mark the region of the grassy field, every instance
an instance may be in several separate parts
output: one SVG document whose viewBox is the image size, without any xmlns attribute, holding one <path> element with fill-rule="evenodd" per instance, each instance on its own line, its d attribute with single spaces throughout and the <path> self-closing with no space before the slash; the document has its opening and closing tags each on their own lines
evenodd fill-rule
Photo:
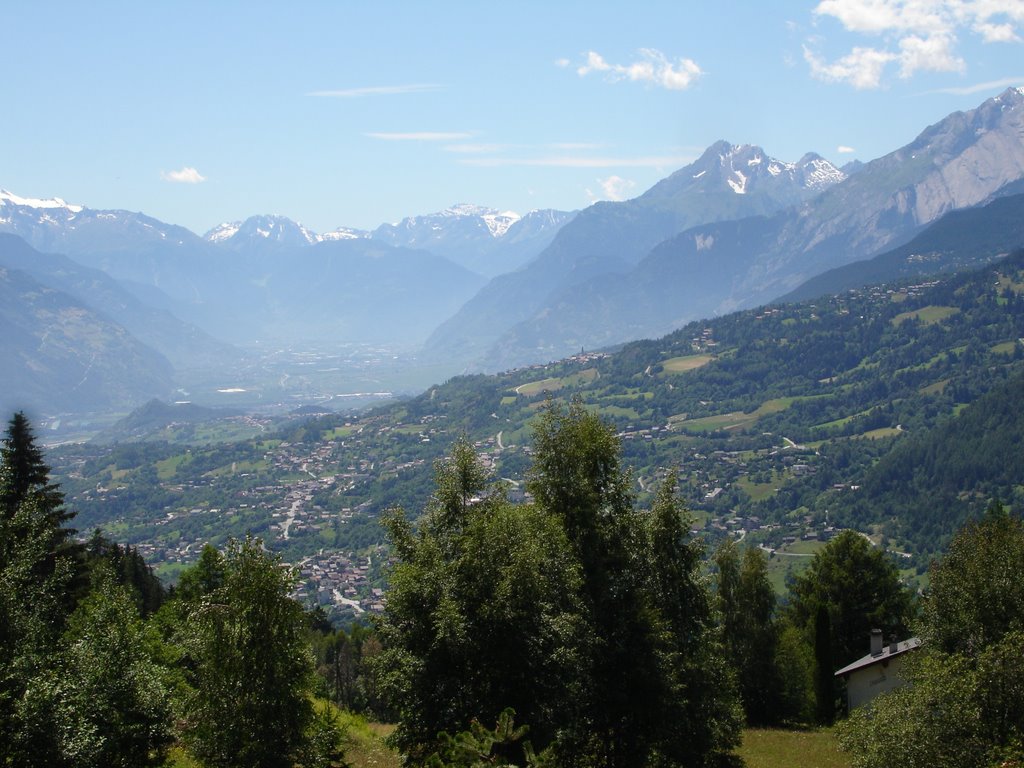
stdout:
<svg viewBox="0 0 1024 768">
<path fill-rule="evenodd" d="M 563 388 L 591 382 L 600 376 L 596 368 L 589 368 L 568 376 L 562 377 L 549 378 L 524 384 L 516 388 L 517 394 L 527 397 L 533 397 L 544 392 L 556 392 Z"/>
<path fill-rule="evenodd" d="M 750 428 L 763 416 L 779 412 L 786 409 L 800 398 L 789 397 L 767 400 L 755 410 L 749 413 L 739 411 L 688 420 L 680 420 L 676 417 L 670 417 L 669 421 L 674 428 L 691 433 L 704 433 L 722 430 L 737 430 Z"/>
<path fill-rule="evenodd" d="M 350 768 L 398 768 L 402 765 L 400 755 L 384 743 L 384 739 L 394 730 L 394 726 L 368 722 L 362 717 L 341 711 L 340 716 L 342 725 L 345 730 L 345 759 Z"/>
<path fill-rule="evenodd" d="M 664 372 L 669 373 L 682 373 L 702 367 L 712 361 L 714 357 L 710 355 L 688 355 L 665 360 L 662 364 Z"/>
<path fill-rule="evenodd" d="M 736 751 L 746 768 L 849 768 L 850 762 L 839 750 L 833 730 L 800 730 L 746 729 L 743 734 L 742 744 Z M 347 724 L 346 759 L 353 768 L 398 768 L 401 764 L 400 756 L 383 743 L 383 739 L 393 730 L 393 726 L 374 724 L 350 715 L 343 715 Z"/>
<path fill-rule="evenodd" d="M 844 754 L 840 752 L 833 730 L 805 730 L 746 729 L 743 735 L 743 742 L 737 753 L 747 768 L 849 768 L 850 762 Z"/>
<path fill-rule="evenodd" d="M 746 729 L 743 733 L 742 744 L 735 752 L 746 768 L 849 768 L 850 762 L 839 750 L 833 730 L 800 730 Z M 399 754 L 385 744 L 384 739 L 394 730 L 394 726 L 368 722 L 362 717 L 339 711 L 340 722 L 345 731 L 345 759 L 350 768 L 401 768 L 401 759 Z M 169 768 L 199 768 L 199 764 L 182 747 L 176 746 L 170 750 L 168 764 Z"/>
<path fill-rule="evenodd" d="M 921 324 L 928 325 L 937 323 L 959 312 L 958 308 L 943 306 L 927 306 L 920 309 L 899 314 L 893 317 L 891 321 L 893 325 L 898 325 L 907 320 L 913 318 L 920 320 Z"/>
</svg>

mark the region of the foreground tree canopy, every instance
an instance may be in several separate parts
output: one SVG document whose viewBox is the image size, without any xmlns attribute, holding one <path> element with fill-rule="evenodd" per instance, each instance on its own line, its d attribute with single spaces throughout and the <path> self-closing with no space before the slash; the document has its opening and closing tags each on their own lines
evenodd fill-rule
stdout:
<svg viewBox="0 0 1024 768">
<path fill-rule="evenodd" d="M 550 404 L 538 423 L 530 485 L 534 504 L 511 505 L 500 486 L 491 485 L 469 445 L 462 442 L 436 469 L 437 492 L 416 529 L 399 513 L 386 522 L 397 560 L 381 631 L 385 647 L 378 664 L 401 717 L 395 743 L 416 762 L 445 747 L 437 734 L 462 732 L 471 722 L 496 723 L 509 706 L 517 723 L 527 724 L 532 745 L 560 765 L 634 766 L 707 764 L 737 743 L 739 709 L 714 626 L 710 597 L 700 575 L 701 549 L 688 535 L 689 521 L 676 501 L 672 482 L 665 483 L 651 512 L 636 509 L 613 430 L 577 404 L 566 408 Z"/>
<path fill-rule="evenodd" d="M 113 544 L 96 531 L 85 547 L 72 541 L 62 495 L 54 485 L 24 415 L 15 415 L 0 446 L 0 766 L 82 768 L 105 766 L 129 768 L 164 764 L 168 745 L 180 737 L 207 766 L 254 767 L 336 765 L 338 733 L 330 718 L 316 717 L 310 700 L 315 687 L 305 611 L 289 595 L 295 576 L 256 539 L 230 543 L 225 554 L 208 547 L 197 565 L 183 574 L 181 594 L 171 600 L 136 551 Z"/>
</svg>

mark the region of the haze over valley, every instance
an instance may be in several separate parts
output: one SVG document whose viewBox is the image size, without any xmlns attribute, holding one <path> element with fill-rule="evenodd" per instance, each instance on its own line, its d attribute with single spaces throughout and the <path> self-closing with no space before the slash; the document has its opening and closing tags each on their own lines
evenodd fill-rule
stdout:
<svg viewBox="0 0 1024 768">
<path fill-rule="evenodd" d="M 258 215 L 216 227 L 203 235 L 127 210 L 98 210 L 57 199 L 31 199 L 0 191 L 0 256 L 12 319 L 18 317 L 6 341 L 18 359 L 3 394 L 5 408 L 26 408 L 49 426 L 77 425 L 81 416 L 121 415 L 151 398 L 282 412 L 305 405 L 337 410 L 416 393 L 461 372 L 491 371 L 548 362 L 576 352 L 664 334 L 687 322 L 779 298 L 824 271 L 865 260 L 903 242 L 949 211 L 983 204 L 1021 189 L 1024 173 L 1024 91 L 1012 88 L 966 112 L 953 114 L 924 130 L 916 140 L 877 159 L 845 170 L 812 153 L 793 163 L 773 158 L 758 146 L 716 142 L 690 163 L 631 200 L 597 203 L 578 212 L 534 211 L 524 214 L 463 204 L 365 231 L 344 227 L 320 234 L 282 216 Z"/>
</svg>

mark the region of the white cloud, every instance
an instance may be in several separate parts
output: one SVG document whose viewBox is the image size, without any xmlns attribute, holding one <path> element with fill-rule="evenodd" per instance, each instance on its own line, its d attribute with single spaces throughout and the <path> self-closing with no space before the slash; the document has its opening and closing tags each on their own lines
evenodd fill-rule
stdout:
<svg viewBox="0 0 1024 768">
<path fill-rule="evenodd" d="M 206 177 L 202 176 L 195 168 L 186 166 L 179 170 L 166 172 L 162 171 L 160 175 L 162 179 L 169 182 L 195 184 L 206 181 Z"/>
<path fill-rule="evenodd" d="M 842 154 L 849 154 L 854 153 L 857 151 L 852 147 L 844 145 L 839 145 L 836 149 L 837 153 Z"/>
<path fill-rule="evenodd" d="M 1020 38 L 1017 34 L 1013 25 L 1008 23 L 1001 24 L 982 23 L 975 25 L 974 30 L 982 35 L 985 42 L 1019 42 Z"/>
<path fill-rule="evenodd" d="M 956 53 L 960 35 L 966 33 L 978 35 L 986 43 L 1020 42 L 1019 30 L 1024 24 L 1024 3 L 1019 0 L 821 0 L 812 12 L 816 17 L 832 17 L 848 32 L 870 36 L 879 40 L 878 45 L 853 47 L 849 53 L 830 63 L 805 45 L 804 54 L 813 76 L 826 81 L 845 82 L 859 89 L 880 87 L 889 64 L 896 64 L 899 77 L 906 79 L 918 72 L 962 72 L 966 62 Z"/>
<path fill-rule="evenodd" d="M 832 82 L 847 82 L 857 89 L 866 89 L 877 88 L 880 84 L 882 74 L 886 65 L 895 59 L 896 55 L 868 48 L 854 48 L 851 53 L 831 64 L 825 62 L 805 46 L 803 55 L 811 68 L 812 75 L 821 80 Z"/>
<path fill-rule="evenodd" d="M 927 37 L 913 35 L 903 38 L 899 43 L 900 54 L 898 60 L 900 64 L 900 77 L 909 78 L 918 70 L 939 72 L 962 71 L 965 66 L 964 61 L 953 53 L 954 40 L 947 36 L 938 34 Z"/>
<path fill-rule="evenodd" d="M 570 66 L 570 60 L 566 58 L 560 58 L 555 61 L 555 65 L 560 68 L 566 68 Z"/>
<path fill-rule="evenodd" d="M 475 134 L 467 132 L 436 132 L 423 131 L 419 132 L 369 132 L 364 135 L 370 138 L 389 141 L 457 141 L 470 138 Z"/>
<path fill-rule="evenodd" d="M 322 97 L 350 98 L 373 95 L 397 95 L 435 91 L 444 88 L 438 84 L 408 84 L 406 85 L 360 87 L 347 89 L 314 91 L 306 94 L 307 96 Z"/>
<path fill-rule="evenodd" d="M 974 84 L 966 86 L 950 87 L 936 90 L 935 93 L 943 93 L 955 95 L 971 95 L 981 92 L 1000 90 L 1010 87 L 1021 86 L 1024 82 L 1024 75 L 1021 76 Z"/>
<path fill-rule="evenodd" d="M 704 73 L 693 59 L 678 58 L 674 63 L 658 50 L 645 48 L 638 51 L 640 58 L 632 63 L 623 65 L 609 63 L 599 54 L 593 51 L 587 53 L 586 62 L 575 69 L 581 78 L 593 72 L 605 73 L 608 80 L 614 82 L 625 80 L 650 84 L 670 90 L 686 90 Z"/>
<path fill-rule="evenodd" d="M 601 194 L 595 194 L 589 189 L 586 190 L 588 196 L 592 202 L 599 200 L 621 201 L 626 199 L 630 191 L 636 187 L 636 183 L 632 180 L 624 179 L 616 175 L 612 175 L 604 179 L 596 179 L 601 189 Z"/>
</svg>

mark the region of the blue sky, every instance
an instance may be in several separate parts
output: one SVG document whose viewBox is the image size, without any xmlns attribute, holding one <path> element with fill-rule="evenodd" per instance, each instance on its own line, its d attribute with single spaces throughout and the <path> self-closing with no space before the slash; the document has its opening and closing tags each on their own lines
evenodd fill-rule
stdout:
<svg viewBox="0 0 1024 768">
<path fill-rule="evenodd" d="M 907 143 L 926 126 L 957 110 L 970 108 L 1011 85 L 1024 85 L 1024 0 L 824 0 L 820 2 L 746 2 L 554 3 L 386 2 L 210 2 L 10 3 L 4 8 L 0 44 L 6 64 L 0 83 L 0 186 L 24 197 L 58 197 L 91 207 L 135 209 L 201 233 L 221 222 L 259 213 L 282 213 L 320 232 L 343 226 L 366 228 L 464 201 L 522 213 L 535 208 L 576 209 L 596 200 L 634 197 L 720 139 L 761 145 L 773 157 L 792 161 L 813 150 L 838 163 L 872 159 Z"/>
</svg>

